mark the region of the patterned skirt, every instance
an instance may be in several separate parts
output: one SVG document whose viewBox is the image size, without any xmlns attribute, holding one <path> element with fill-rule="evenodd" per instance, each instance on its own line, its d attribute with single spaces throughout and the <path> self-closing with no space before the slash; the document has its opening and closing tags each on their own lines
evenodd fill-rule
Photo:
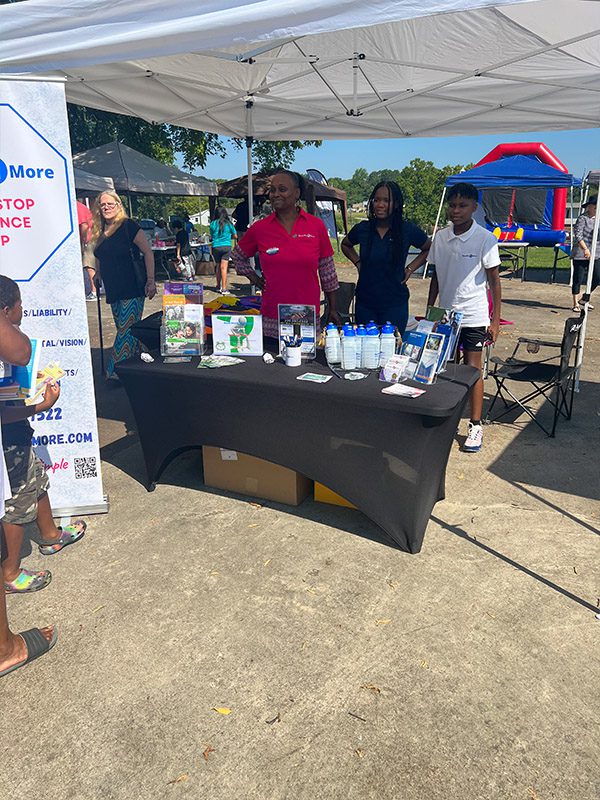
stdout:
<svg viewBox="0 0 600 800">
<path fill-rule="evenodd" d="M 115 363 L 126 360 L 140 351 L 140 344 L 131 331 L 131 327 L 141 319 L 145 300 L 144 296 L 117 301 L 111 304 L 111 308 L 117 331 L 107 364 L 107 378 L 115 373 Z"/>
</svg>

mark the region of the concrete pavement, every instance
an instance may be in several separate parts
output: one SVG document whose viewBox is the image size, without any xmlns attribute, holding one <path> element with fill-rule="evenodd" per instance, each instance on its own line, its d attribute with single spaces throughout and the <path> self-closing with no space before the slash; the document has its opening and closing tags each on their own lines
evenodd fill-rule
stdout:
<svg viewBox="0 0 600 800">
<path fill-rule="evenodd" d="M 594 800 L 600 796 L 600 678 L 596 605 L 600 602 L 599 417 L 600 310 L 591 314 L 583 379 L 572 422 L 561 424 L 553 441 L 525 421 L 486 428 L 484 452 L 468 456 L 453 448 L 448 469 L 446 499 L 435 507 L 421 554 L 413 557 L 397 550 L 380 530 L 358 512 L 307 501 L 296 509 L 204 488 L 199 453 L 185 453 L 170 466 L 153 494 L 141 486 L 141 454 L 124 392 L 96 377 L 105 487 L 110 496 L 111 513 L 91 519 L 83 542 L 53 557 L 28 556 L 27 567 L 51 566 L 54 582 L 38 595 L 7 598 L 14 630 L 56 620 L 61 629 L 54 652 L 0 682 L 2 759 L 0 796 L 118 800 L 176 798 L 299 800 L 450 800 Z M 503 316 L 516 322 L 503 330 L 496 352 L 507 354 L 519 334 L 559 338 L 570 305 L 567 287 L 505 279 Z M 413 308 L 424 304 L 427 283 L 412 279 Z M 97 327 L 90 307 L 92 343 Z"/>
</svg>

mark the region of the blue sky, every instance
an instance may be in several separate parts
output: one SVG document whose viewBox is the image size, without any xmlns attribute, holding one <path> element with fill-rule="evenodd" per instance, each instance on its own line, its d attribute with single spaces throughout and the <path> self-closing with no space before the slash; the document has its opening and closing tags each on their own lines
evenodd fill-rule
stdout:
<svg viewBox="0 0 600 800">
<path fill-rule="evenodd" d="M 476 162 L 499 143 L 524 141 L 545 143 L 574 175 L 580 178 L 591 169 L 600 168 L 600 128 L 573 131 L 545 132 L 440 138 L 364 140 L 346 141 L 324 141 L 320 148 L 311 147 L 299 152 L 294 167 L 301 172 L 311 167 L 319 169 L 328 177 L 349 178 L 357 167 L 364 167 L 369 172 L 385 168 L 400 169 L 416 157 L 432 161 L 438 166 Z M 246 151 L 237 151 L 230 145 L 228 156 L 224 159 L 210 156 L 205 169 L 200 171 L 208 177 L 229 179 L 245 173 L 246 167 Z"/>
</svg>

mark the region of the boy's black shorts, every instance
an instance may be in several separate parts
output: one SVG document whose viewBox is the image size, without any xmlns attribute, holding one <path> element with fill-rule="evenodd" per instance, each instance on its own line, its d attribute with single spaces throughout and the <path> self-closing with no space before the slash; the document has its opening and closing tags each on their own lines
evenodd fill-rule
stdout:
<svg viewBox="0 0 600 800">
<path fill-rule="evenodd" d="M 458 341 L 459 347 L 462 347 L 463 352 L 483 352 L 485 342 L 488 341 L 489 337 L 487 326 L 479 327 L 463 327 L 460 332 Z"/>
</svg>

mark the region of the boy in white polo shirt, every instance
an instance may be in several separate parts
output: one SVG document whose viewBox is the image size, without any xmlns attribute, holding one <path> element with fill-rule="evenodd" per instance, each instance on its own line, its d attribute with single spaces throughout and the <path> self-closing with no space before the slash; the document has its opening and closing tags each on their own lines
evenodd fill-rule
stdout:
<svg viewBox="0 0 600 800">
<path fill-rule="evenodd" d="M 481 371 L 484 343 L 490 339 L 495 342 L 499 332 L 501 297 L 501 290 L 499 274 L 500 260 L 497 241 L 493 234 L 477 224 L 472 218 L 478 204 L 478 191 L 472 184 L 458 183 L 449 190 L 447 197 L 447 215 L 451 224 L 436 233 L 428 257 L 429 262 L 434 268 L 428 296 L 428 305 L 435 305 L 439 292 L 439 305 L 444 308 L 462 311 L 463 315 L 459 344 L 463 352 L 465 362 Z M 470 391 L 470 419 L 467 439 L 463 447 L 463 452 L 477 452 L 481 450 L 483 439 L 481 421 L 484 391 L 482 376 Z M 489 285 L 493 302 L 493 313 L 490 321 L 487 291 Z"/>
</svg>

